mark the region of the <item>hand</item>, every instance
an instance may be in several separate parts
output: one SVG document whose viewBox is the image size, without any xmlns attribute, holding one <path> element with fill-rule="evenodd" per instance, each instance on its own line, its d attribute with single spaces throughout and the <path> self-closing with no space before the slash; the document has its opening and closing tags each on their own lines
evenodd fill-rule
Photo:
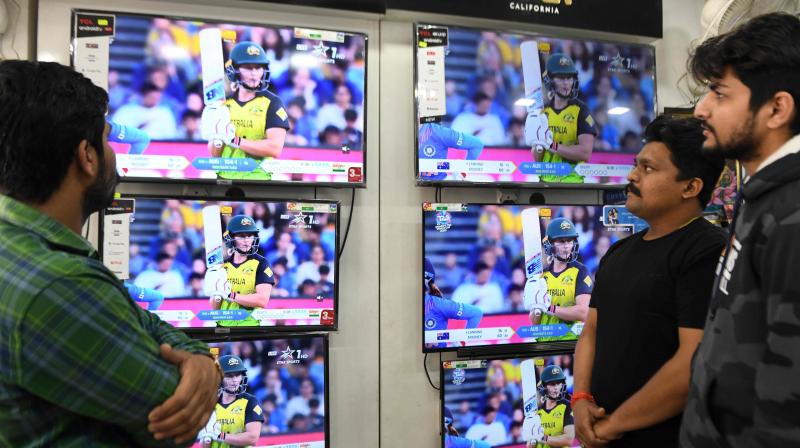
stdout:
<svg viewBox="0 0 800 448">
<path fill-rule="evenodd" d="M 217 412 L 213 411 L 205 427 L 201 429 L 197 436 L 197 441 L 203 444 L 209 444 L 214 441 L 217 441 L 218 437 L 221 432 L 221 427 L 220 423 L 216 420 L 216 413 Z"/>
<path fill-rule="evenodd" d="M 221 266 L 215 266 L 208 269 L 204 278 L 204 293 L 217 302 L 224 300 L 229 300 L 232 292 L 231 286 L 228 280 L 226 270 Z"/>
<path fill-rule="evenodd" d="M 546 114 L 542 112 L 540 113 L 529 113 L 526 119 L 524 131 L 525 140 L 526 144 L 530 146 L 535 150 L 539 152 L 549 148 L 553 145 L 553 137 L 552 132 L 549 127 L 548 119 Z"/>
<path fill-rule="evenodd" d="M 573 414 L 576 433 L 576 437 L 580 440 L 582 444 L 588 447 L 600 446 L 608 443 L 608 440 L 598 438 L 595 429 L 596 422 L 606 417 L 605 410 L 588 400 L 583 399 L 576 402 L 573 408 Z"/>
<path fill-rule="evenodd" d="M 597 436 L 598 440 L 604 441 L 604 443 L 621 438 L 624 434 L 618 430 L 613 423 L 613 419 L 610 417 L 599 420 L 594 426 L 595 435 Z"/>
<path fill-rule="evenodd" d="M 152 410 L 148 416 L 149 422 L 148 430 L 154 434 L 154 438 L 159 440 L 173 437 L 176 443 L 181 443 L 195 439 L 200 430 L 207 424 L 217 401 L 219 385 L 222 379 L 216 366 L 210 356 L 193 354 L 182 350 L 175 350 L 167 343 L 160 346 L 161 355 L 165 360 L 178 367 L 180 374 L 180 380 L 174 393 L 163 403 Z"/>
<path fill-rule="evenodd" d="M 212 142 L 216 148 L 220 148 L 224 145 L 238 147 L 239 139 L 236 135 L 236 130 L 234 125 L 231 121 L 229 109 L 225 105 L 220 103 L 206 106 L 202 112 L 201 121 L 201 137 L 206 140 Z"/>
<path fill-rule="evenodd" d="M 533 415 L 526 417 L 523 422 L 522 431 L 521 435 L 528 443 L 533 442 L 539 442 L 544 440 L 545 438 L 540 415 L 537 413 L 533 413 Z"/>
<path fill-rule="evenodd" d="M 554 316 L 556 315 L 556 309 L 559 307 L 551 302 L 550 304 L 547 309 L 544 310 L 544 313 Z"/>
<path fill-rule="evenodd" d="M 551 299 L 548 292 L 546 280 L 532 277 L 526 281 L 523 291 L 523 303 L 525 308 L 528 309 L 535 310 L 537 314 L 541 314 L 549 308 L 551 304 Z"/>
</svg>

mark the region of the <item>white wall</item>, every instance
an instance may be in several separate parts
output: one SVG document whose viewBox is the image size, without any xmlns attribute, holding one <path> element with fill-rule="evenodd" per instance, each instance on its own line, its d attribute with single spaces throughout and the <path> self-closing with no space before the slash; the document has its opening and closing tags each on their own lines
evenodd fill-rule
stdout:
<svg viewBox="0 0 800 448">
<path fill-rule="evenodd" d="M 68 63 L 69 9 L 75 7 L 138 12 L 153 12 L 195 17 L 338 28 L 366 32 L 369 36 L 368 123 L 369 145 L 368 188 L 357 191 L 353 222 L 340 270 L 340 331 L 331 335 L 331 418 L 333 446 L 337 448 L 404 447 L 439 447 L 439 394 L 429 386 L 423 369 L 421 346 L 421 301 L 419 284 L 421 269 L 421 202 L 434 200 L 434 189 L 414 186 L 413 58 L 412 25 L 414 21 L 527 30 L 554 33 L 552 29 L 424 14 L 390 13 L 382 22 L 378 16 L 226 0 L 226 7 L 215 6 L 211 0 L 161 2 L 141 0 L 39 0 L 38 57 Z M 689 41 L 699 35 L 699 15 L 703 0 L 664 0 L 664 39 L 655 43 L 657 51 L 657 76 L 660 107 L 686 104 L 676 86 L 683 71 Z M 444 202 L 495 202 L 499 192 L 489 189 L 450 189 L 442 192 Z M 593 203 L 599 198 L 598 192 L 546 191 L 547 201 Z M 299 188 L 259 188 L 258 194 L 274 197 L 311 197 L 311 189 Z M 319 196 L 343 201 L 343 215 L 347 215 L 350 190 L 320 189 Z M 181 187 L 122 186 L 121 191 L 137 192 L 182 193 Z M 17 47 L 33 45 L 34 28 L 17 36 Z M 569 31 L 566 36 L 632 39 L 613 35 Z M 438 354 L 428 363 L 434 383 L 438 383 Z M 37 0 L 27 0 L 22 12 L 35 11 Z M 505 191 L 525 197 L 531 192 Z M 9 42 L 6 35 L 1 41 L 5 49 Z M 220 194 L 222 190 L 210 189 L 209 193 Z"/>
</svg>

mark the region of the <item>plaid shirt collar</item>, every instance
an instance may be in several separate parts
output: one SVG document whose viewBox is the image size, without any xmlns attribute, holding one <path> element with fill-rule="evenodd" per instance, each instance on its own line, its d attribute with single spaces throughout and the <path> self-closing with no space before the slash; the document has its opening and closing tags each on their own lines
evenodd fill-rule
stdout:
<svg viewBox="0 0 800 448">
<path fill-rule="evenodd" d="M 0 220 L 7 222 L 24 230 L 38 235 L 51 244 L 54 249 L 70 252 L 97 259 L 97 252 L 88 241 L 64 225 L 36 209 L 5 195 L 0 195 Z"/>
</svg>

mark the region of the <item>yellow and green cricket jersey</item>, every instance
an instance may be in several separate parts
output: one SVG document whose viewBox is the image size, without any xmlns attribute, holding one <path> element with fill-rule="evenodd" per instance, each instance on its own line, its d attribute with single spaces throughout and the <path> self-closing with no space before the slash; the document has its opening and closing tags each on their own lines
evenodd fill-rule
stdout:
<svg viewBox="0 0 800 448">
<path fill-rule="evenodd" d="M 256 292 L 256 285 L 268 283 L 274 285 L 275 282 L 273 274 L 268 262 L 263 256 L 256 254 L 247 255 L 247 260 L 240 264 L 235 264 L 231 261 L 227 261 L 223 266 L 226 271 L 228 280 L 231 286 L 232 291 L 237 294 L 252 294 Z M 259 321 L 248 315 L 248 318 L 243 320 L 223 320 L 217 321 L 218 326 L 259 326 Z M 220 307 L 221 310 L 233 310 L 244 309 L 251 312 L 255 309 L 242 306 L 237 303 L 225 300 Z"/>
<path fill-rule="evenodd" d="M 578 136 L 582 134 L 598 135 L 595 124 L 586 104 L 576 99 L 571 99 L 565 108 L 557 111 L 550 105 L 546 106 L 544 110 L 547 115 L 549 125 L 554 141 L 561 145 L 576 145 L 578 141 Z M 584 177 L 577 174 L 574 170 L 576 165 L 584 162 L 572 162 L 551 151 L 545 151 L 542 161 L 552 163 L 563 162 L 572 165 L 572 171 L 568 174 L 563 176 L 551 175 L 540 175 L 540 180 L 544 182 L 575 183 L 583 183 Z"/>
<path fill-rule="evenodd" d="M 245 103 L 240 102 L 234 98 L 230 98 L 225 101 L 225 105 L 229 108 L 231 120 L 236 130 L 236 136 L 248 140 L 261 140 L 265 138 L 267 128 L 282 128 L 287 130 L 290 128 L 287 113 L 280 98 L 270 91 L 259 92 L 255 98 Z M 271 173 L 266 172 L 260 165 L 264 159 L 251 156 L 241 149 L 225 145 L 221 154 L 221 158 L 250 158 L 255 160 L 259 165 L 256 169 L 250 172 L 232 171 L 221 171 L 217 173 L 220 178 L 231 179 L 264 180 L 271 180 Z"/>
</svg>

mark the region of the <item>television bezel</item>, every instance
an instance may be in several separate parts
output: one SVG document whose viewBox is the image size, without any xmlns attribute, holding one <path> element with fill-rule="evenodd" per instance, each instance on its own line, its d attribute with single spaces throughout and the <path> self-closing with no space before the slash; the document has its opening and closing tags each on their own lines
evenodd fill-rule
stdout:
<svg viewBox="0 0 800 448">
<path fill-rule="evenodd" d="M 253 332 L 232 334 L 200 335 L 186 332 L 188 335 L 194 339 L 207 343 L 218 343 L 273 340 L 280 340 L 296 338 L 300 339 L 305 338 L 322 338 L 323 342 L 325 363 L 324 370 L 324 406 L 325 448 L 331 447 L 330 421 L 330 371 L 330 356 L 329 337 L 328 333 L 307 332 L 280 334 L 265 334 Z"/>
<path fill-rule="evenodd" d="M 656 50 L 655 45 L 598 38 L 592 38 L 572 37 L 567 35 L 556 36 L 534 31 L 513 28 L 506 30 L 488 27 L 484 28 L 469 26 L 417 21 L 413 23 L 413 49 L 414 121 L 414 176 L 416 185 L 442 188 L 446 187 L 487 188 L 548 188 L 568 190 L 596 190 L 619 189 L 625 184 L 572 183 L 536 182 L 495 181 L 489 182 L 478 181 L 430 180 L 421 179 L 419 165 L 419 129 L 420 125 L 419 108 L 420 107 L 418 86 L 419 80 L 418 75 L 419 63 L 417 55 L 418 35 L 417 30 L 421 27 L 434 27 L 455 28 L 480 32 L 487 31 L 502 34 L 518 34 L 538 38 L 569 40 L 647 48 L 651 49 L 653 56 L 653 78 L 654 86 L 653 109 L 653 117 L 657 116 L 658 106 L 658 92 Z"/>
<path fill-rule="evenodd" d="M 420 288 L 421 311 L 419 326 L 421 333 L 422 354 L 456 352 L 458 357 L 497 356 L 518 353 L 534 353 L 564 350 L 572 349 L 578 340 L 531 342 L 513 342 L 498 344 L 487 344 L 458 347 L 435 348 L 426 346 L 425 339 L 425 305 L 424 289 Z M 576 204 L 529 204 L 493 203 L 425 202 L 420 205 L 421 217 L 422 248 L 420 259 L 420 266 L 424 267 L 424 261 L 426 254 L 425 204 L 461 204 L 467 206 L 480 207 L 491 206 L 506 207 L 510 206 L 519 207 L 582 207 L 602 208 L 605 204 L 590 203 Z M 424 281 L 424 272 L 420 271 L 420 280 Z"/>
<path fill-rule="evenodd" d="M 523 349 L 495 355 L 485 354 L 480 356 L 468 357 L 461 359 L 439 360 L 439 422 L 443 423 L 444 419 L 445 395 L 445 374 L 444 363 L 448 362 L 469 361 L 487 361 L 517 359 L 531 359 L 557 355 L 570 354 L 573 358 L 573 367 L 574 363 L 575 346 L 570 347 L 556 348 L 548 350 L 533 352 L 527 351 Z M 440 430 L 440 448 L 445 448 L 445 434 L 443 430 L 443 426 L 439 426 Z"/>
<path fill-rule="evenodd" d="M 127 183 L 170 184 L 177 184 L 181 185 L 192 184 L 234 186 L 301 186 L 343 188 L 367 188 L 368 116 L 368 94 L 369 64 L 368 60 L 369 34 L 362 31 L 349 31 L 328 29 L 324 27 L 285 25 L 270 23 L 259 23 L 235 20 L 226 20 L 157 13 L 151 13 L 101 10 L 88 8 L 70 8 L 69 62 L 71 67 L 75 67 L 76 31 L 76 18 L 78 14 L 97 14 L 118 16 L 122 15 L 149 18 L 161 18 L 173 21 L 194 21 L 206 24 L 229 25 L 240 25 L 250 27 L 275 28 L 311 28 L 322 31 L 340 32 L 349 35 L 363 36 L 364 40 L 364 82 L 362 115 L 363 119 L 362 146 L 362 180 L 358 182 L 327 182 L 305 181 L 266 180 L 184 178 L 154 177 L 120 177 L 121 181 Z M 183 141 L 177 140 L 173 143 L 183 143 Z"/>
<path fill-rule="evenodd" d="M 239 334 L 256 333 L 260 334 L 309 332 L 318 331 L 338 331 L 339 319 L 339 280 L 341 240 L 340 232 L 341 228 L 341 202 L 336 200 L 314 199 L 294 199 L 255 197 L 235 198 L 220 196 L 200 197 L 183 195 L 174 195 L 126 193 L 120 195 L 117 199 L 152 199 L 194 201 L 256 202 L 270 202 L 283 203 L 290 202 L 328 204 L 336 204 L 336 238 L 334 266 L 334 286 L 333 299 L 334 321 L 332 325 L 263 326 L 255 327 L 177 327 L 188 334 L 203 336 L 225 334 Z M 98 222 L 98 251 L 101 262 L 104 248 L 104 224 L 105 208 L 99 213 Z"/>
</svg>

